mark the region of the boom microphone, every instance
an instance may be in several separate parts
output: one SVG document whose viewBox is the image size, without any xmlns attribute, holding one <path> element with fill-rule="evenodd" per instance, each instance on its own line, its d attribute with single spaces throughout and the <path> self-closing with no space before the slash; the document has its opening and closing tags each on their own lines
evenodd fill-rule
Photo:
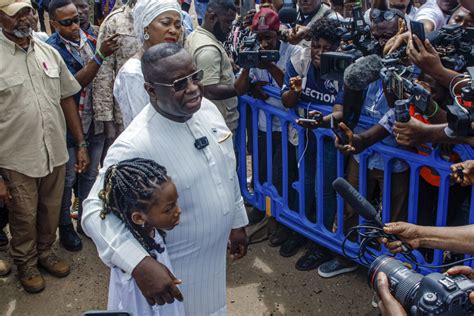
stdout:
<svg viewBox="0 0 474 316">
<path fill-rule="evenodd" d="M 368 55 L 370 56 L 362 57 L 354 63 L 347 67 L 344 73 L 344 84 L 348 87 L 353 90 L 360 91 L 364 89 L 371 83 L 375 81 L 380 78 L 380 71 L 383 67 L 382 60 L 379 56 L 375 55 Z"/>
<path fill-rule="evenodd" d="M 377 227 L 381 228 L 385 227 L 382 221 L 374 207 L 363 197 L 360 194 L 356 189 L 343 178 L 339 177 L 332 184 L 334 189 L 342 196 L 345 201 L 349 203 L 356 212 L 365 219 L 374 223 Z M 409 254 L 412 250 L 410 246 L 406 243 L 402 243 L 402 254 Z M 386 235 L 387 239 L 391 241 L 400 240 L 396 235 Z"/>
<path fill-rule="evenodd" d="M 343 198 L 347 203 L 351 205 L 354 210 L 361 216 L 368 221 L 374 222 L 378 227 L 382 228 L 384 225 L 379 217 L 377 212 L 373 206 L 363 197 L 360 194 L 356 189 L 343 178 L 339 177 L 332 183 L 333 187 Z"/>
</svg>

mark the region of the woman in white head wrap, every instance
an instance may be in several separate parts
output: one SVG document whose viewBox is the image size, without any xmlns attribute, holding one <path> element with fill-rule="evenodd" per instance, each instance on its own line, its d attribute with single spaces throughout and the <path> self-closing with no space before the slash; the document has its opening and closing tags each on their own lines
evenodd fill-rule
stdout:
<svg viewBox="0 0 474 316">
<path fill-rule="evenodd" d="M 147 93 L 144 88 L 144 80 L 142 72 L 140 59 L 144 51 L 153 46 L 165 42 L 179 42 L 183 32 L 181 7 L 176 0 L 138 0 L 133 10 L 134 29 L 139 41 L 143 43 L 143 49 L 125 63 L 117 75 L 114 85 L 113 93 L 122 113 L 124 127 L 126 128 L 131 122 L 149 102 L 149 98 Z"/>
</svg>

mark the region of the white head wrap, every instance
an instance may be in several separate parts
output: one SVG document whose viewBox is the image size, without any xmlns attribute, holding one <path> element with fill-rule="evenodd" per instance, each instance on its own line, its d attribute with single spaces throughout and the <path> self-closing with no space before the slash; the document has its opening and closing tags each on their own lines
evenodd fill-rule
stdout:
<svg viewBox="0 0 474 316">
<path fill-rule="evenodd" d="M 134 30 L 140 41 L 142 44 L 144 41 L 144 28 L 148 26 L 156 17 L 165 12 L 172 11 L 179 12 L 177 13 L 182 14 L 180 5 L 178 4 L 177 0 L 138 0 L 134 8 L 132 13 L 133 17 Z"/>
</svg>

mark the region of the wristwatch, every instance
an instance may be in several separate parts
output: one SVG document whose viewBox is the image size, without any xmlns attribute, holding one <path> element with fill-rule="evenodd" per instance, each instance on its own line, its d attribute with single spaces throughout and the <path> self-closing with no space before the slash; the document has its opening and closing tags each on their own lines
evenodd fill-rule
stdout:
<svg viewBox="0 0 474 316">
<path fill-rule="evenodd" d="M 79 148 L 87 148 L 89 146 L 88 142 L 84 140 L 85 141 L 83 141 L 76 146 Z"/>
</svg>

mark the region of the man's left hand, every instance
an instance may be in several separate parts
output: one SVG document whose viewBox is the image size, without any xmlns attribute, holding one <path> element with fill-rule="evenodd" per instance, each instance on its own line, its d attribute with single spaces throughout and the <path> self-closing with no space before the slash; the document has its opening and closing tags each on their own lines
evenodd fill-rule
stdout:
<svg viewBox="0 0 474 316">
<path fill-rule="evenodd" d="M 81 173 L 85 172 L 88 168 L 90 163 L 90 161 L 88 153 L 87 148 L 83 147 L 81 147 L 76 150 L 76 161 L 77 161 L 75 165 L 76 172 Z"/>
<path fill-rule="evenodd" d="M 380 299 L 379 304 L 378 302 L 378 307 L 382 316 L 405 316 L 407 315 L 402 305 L 394 298 L 390 292 L 389 286 L 389 282 L 385 273 L 381 272 L 377 274 L 377 293 Z"/>
<path fill-rule="evenodd" d="M 238 228 L 236 229 L 232 229 L 229 238 L 229 247 L 230 255 L 232 259 L 236 260 L 240 259 L 245 256 L 247 252 L 248 242 L 248 238 L 246 234 L 246 232 L 244 228 Z"/>
</svg>

